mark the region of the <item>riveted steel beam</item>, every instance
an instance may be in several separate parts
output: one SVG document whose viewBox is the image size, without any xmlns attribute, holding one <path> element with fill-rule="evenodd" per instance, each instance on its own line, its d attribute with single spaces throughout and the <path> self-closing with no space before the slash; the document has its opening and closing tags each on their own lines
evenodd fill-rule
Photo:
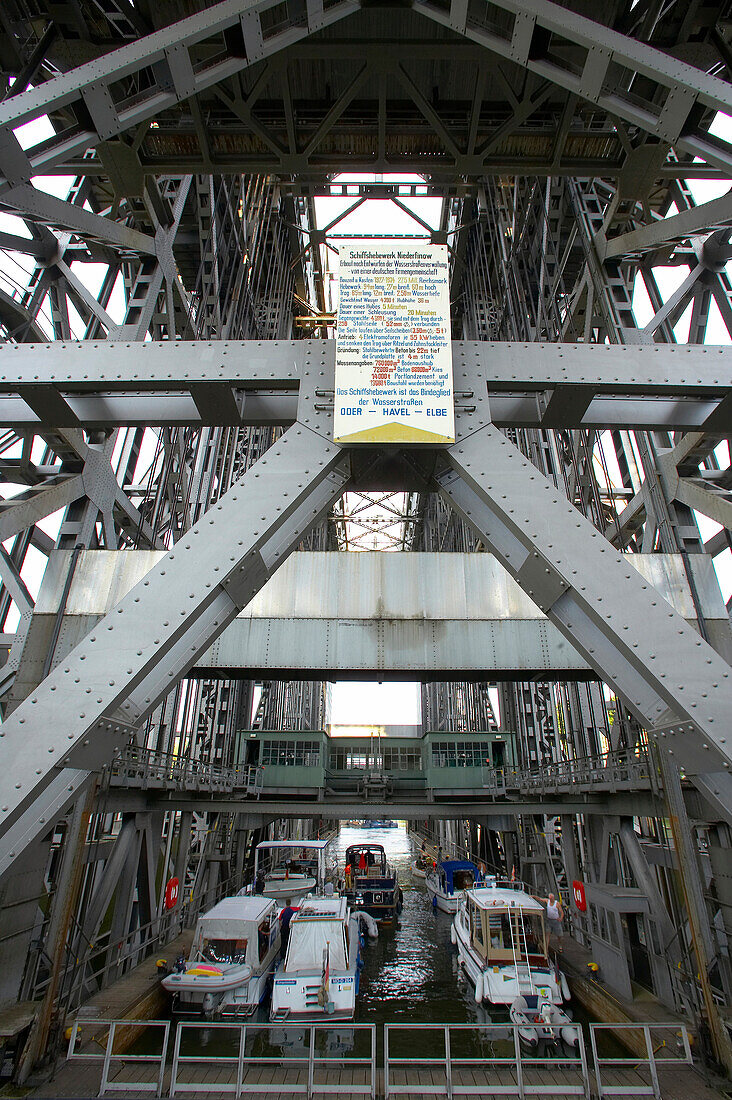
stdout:
<svg viewBox="0 0 732 1100">
<path fill-rule="evenodd" d="M 351 472 L 347 456 L 317 433 L 319 417 L 311 414 L 312 427 L 301 425 L 291 428 L 176 545 L 2 725 L 0 752 L 5 765 L 0 780 L 0 857 L 9 855 L 1 837 L 17 822 L 27 837 L 31 829 L 26 812 L 50 785 L 58 785 L 58 770 L 95 771 L 111 760 L 137 726 L 244 606 L 345 488 Z"/>
<path fill-rule="evenodd" d="M 437 477 L 438 489 L 605 681 L 616 690 L 657 741 L 689 775 L 728 768 L 732 763 L 732 744 L 728 743 L 727 728 L 732 706 L 732 671 L 727 663 L 644 582 L 602 536 L 498 430 L 487 422 L 480 407 L 467 424 L 462 422 L 460 441 L 445 452 L 446 466 Z"/>
</svg>

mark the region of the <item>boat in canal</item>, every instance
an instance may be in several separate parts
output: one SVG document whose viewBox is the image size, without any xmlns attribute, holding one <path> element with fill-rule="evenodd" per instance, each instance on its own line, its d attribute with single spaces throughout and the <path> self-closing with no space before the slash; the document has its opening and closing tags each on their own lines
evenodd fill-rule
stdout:
<svg viewBox="0 0 732 1100">
<path fill-rule="evenodd" d="M 326 883 L 333 878 L 335 871 L 335 861 L 330 851 L 330 840 L 288 840 L 262 841 L 255 850 L 254 882 L 245 888 L 246 893 L 259 893 L 283 903 L 289 899 L 294 904 L 310 893 L 322 894 L 325 890 Z"/>
<path fill-rule="evenodd" d="M 421 854 L 411 862 L 410 867 L 412 876 L 421 879 L 426 879 L 427 874 L 432 868 L 432 861 L 425 856 Z"/>
<path fill-rule="evenodd" d="M 444 860 L 426 872 L 426 887 L 434 907 L 448 913 L 455 914 L 458 909 L 458 902 L 466 890 L 481 882 L 481 875 L 477 865 L 467 860 Z"/>
<path fill-rule="evenodd" d="M 346 862 L 342 891 L 352 909 L 362 911 L 380 923 L 393 923 L 402 910 L 403 900 L 395 869 L 388 863 L 384 847 L 378 843 L 364 842 L 351 845 L 346 849 Z"/>
<path fill-rule="evenodd" d="M 265 998 L 280 950 L 281 943 L 278 904 L 270 898 L 258 896 L 238 896 L 224 899 L 198 919 L 189 959 L 177 960 L 173 971 L 162 979 L 163 988 L 173 997 L 172 1010 L 180 1014 L 202 1015 L 207 1018 L 250 1016 Z"/>
<path fill-rule="evenodd" d="M 362 964 L 358 921 L 344 897 L 309 897 L 304 900 L 290 922 L 288 945 L 285 957 L 279 964 L 274 974 L 270 1018 L 277 1022 L 292 1021 L 353 1020 Z"/>
<path fill-rule="evenodd" d="M 570 996 L 566 978 L 549 958 L 543 906 L 530 895 L 522 882 L 497 882 L 489 878 L 486 885 L 468 889 L 463 893 L 452 925 L 451 938 L 458 951 L 459 961 L 474 988 L 476 1003 L 513 1005 L 517 998 L 538 997 L 539 1001 L 559 1005 Z"/>
</svg>

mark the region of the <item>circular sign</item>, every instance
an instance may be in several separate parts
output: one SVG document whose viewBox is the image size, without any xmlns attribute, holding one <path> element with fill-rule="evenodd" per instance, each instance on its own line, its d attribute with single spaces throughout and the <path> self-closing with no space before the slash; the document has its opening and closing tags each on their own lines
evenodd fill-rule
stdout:
<svg viewBox="0 0 732 1100">
<path fill-rule="evenodd" d="M 174 877 L 167 882 L 165 889 L 164 900 L 165 909 L 170 910 L 174 908 L 178 902 L 179 892 L 179 882 L 178 878 Z"/>
<path fill-rule="evenodd" d="M 581 881 L 575 880 L 572 884 L 572 890 L 574 902 L 577 909 L 582 912 L 586 912 L 587 908 L 587 904 L 584 885 Z"/>
</svg>

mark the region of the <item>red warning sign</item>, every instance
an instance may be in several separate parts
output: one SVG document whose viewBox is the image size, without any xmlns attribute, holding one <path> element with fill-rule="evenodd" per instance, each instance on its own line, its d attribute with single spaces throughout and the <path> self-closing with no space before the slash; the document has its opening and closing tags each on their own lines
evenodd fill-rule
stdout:
<svg viewBox="0 0 732 1100">
<path fill-rule="evenodd" d="M 572 890 L 574 902 L 577 909 L 582 912 L 586 912 L 587 908 L 587 904 L 584 885 L 581 881 L 574 880 L 572 884 Z"/>
<path fill-rule="evenodd" d="M 172 877 L 167 883 L 165 888 L 164 901 L 165 909 L 170 910 L 174 908 L 178 902 L 179 892 L 179 881 L 177 877 Z"/>
</svg>

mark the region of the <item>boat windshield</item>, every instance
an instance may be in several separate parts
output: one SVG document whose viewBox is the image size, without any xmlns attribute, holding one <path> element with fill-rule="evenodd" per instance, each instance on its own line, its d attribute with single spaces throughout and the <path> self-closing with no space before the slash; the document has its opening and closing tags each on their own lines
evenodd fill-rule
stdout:
<svg viewBox="0 0 732 1100">
<path fill-rule="evenodd" d="M 247 939 L 217 939 L 204 939 L 198 953 L 198 959 L 207 962 L 236 965 L 246 963 Z"/>
<path fill-rule="evenodd" d="M 344 924 L 340 921 L 326 920 L 309 920 L 293 920 L 291 924 L 285 968 L 286 972 L 306 970 L 321 970 L 324 962 L 324 952 L 328 952 L 331 970 L 347 970 L 348 966 Z"/>
<path fill-rule="evenodd" d="M 512 961 L 515 953 L 517 958 L 528 956 L 546 956 L 544 924 L 541 914 L 523 912 L 513 909 L 509 912 L 505 910 L 496 912 L 484 911 L 484 918 L 488 922 L 487 957 L 496 961 Z"/>
</svg>

